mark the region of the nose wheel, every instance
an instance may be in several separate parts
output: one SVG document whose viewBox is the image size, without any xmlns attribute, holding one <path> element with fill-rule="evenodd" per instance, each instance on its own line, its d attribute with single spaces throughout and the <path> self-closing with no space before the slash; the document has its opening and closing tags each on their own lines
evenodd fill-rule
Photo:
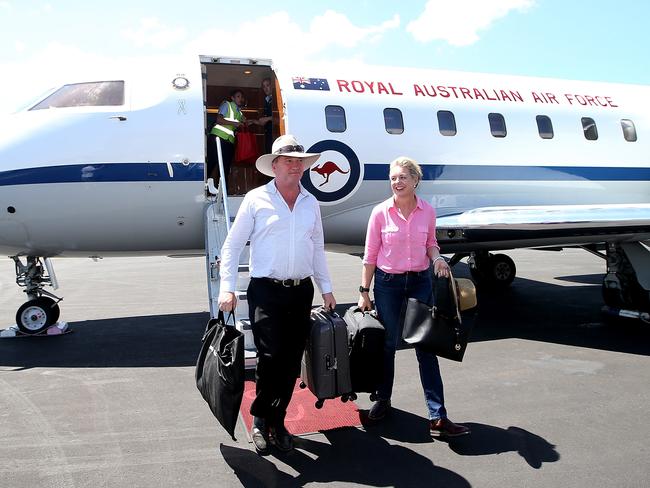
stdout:
<svg viewBox="0 0 650 488">
<path fill-rule="evenodd" d="M 57 290 L 58 285 L 51 263 L 48 258 L 42 259 L 37 256 L 27 256 L 24 260 L 19 256 L 11 256 L 15 263 L 16 283 L 23 288 L 29 300 L 20 307 L 16 314 L 16 324 L 21 333 L 34 335 L 46 330 L 51 326 L 57 323 L 60 313 L 58 302 L 62 299 L 48 291 L 44 290 L 44 286 L 48 285 Z"/>
<path fill-rule="evenodd" d="M 56 301 L 48 297 L 42 296 L 41 297 L 27 301 L 18 310 L 16 314 L 16 324 L 21 331 L 27 334 L 36 334 L 45 330 L 49 327 L 57 322 L 60 314 L 60 309 Z"/>
</svg>

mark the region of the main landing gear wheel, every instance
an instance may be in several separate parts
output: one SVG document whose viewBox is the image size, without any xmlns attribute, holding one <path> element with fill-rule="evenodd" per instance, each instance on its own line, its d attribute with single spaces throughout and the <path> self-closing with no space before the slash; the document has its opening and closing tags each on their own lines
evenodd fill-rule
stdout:
<svg viewBox="0 0 650 488">
<path fill-rule="evenodd" d="M 49 327 L 57 322 L 60 314 L 60 309 L 57 303 L 51 298 L 42 296 L 24 303 L 18 310 L 16 314 L 16 322 L 19 329 L 26 334 L 36 334 L 45 330 Z"/>
<path fill-rule="evenodd" d="M 477 283 L 485 285 L 492 286 L 499 288 L 507 288 L 512 282 L 516 275 L 516 267 L 514 261 L 508 256 L 504 254 L 496 254 L 494 255 L 481 256 L 477 255 L 475 258 L 474 264 L 470 266 L 470 272 L 472 277 Z"/>
</svg>

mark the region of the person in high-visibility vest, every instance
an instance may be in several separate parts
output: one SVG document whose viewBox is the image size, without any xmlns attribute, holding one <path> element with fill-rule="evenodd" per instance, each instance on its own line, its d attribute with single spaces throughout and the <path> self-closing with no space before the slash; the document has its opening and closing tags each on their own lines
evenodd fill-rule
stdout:
<svg viewBox="0 0 650 488">
<path fill-rule="evenodd" d="M 221 143 L 222 157 L 224 169 L 224 178 L 227 182 L 235 150 L 235 130 L 246 125 L 246 121 L 240 109 L 244 101 L 244 95 L 241 89 L 234 89 L 230 95 L 230 100 L 225 100 L 219 108 L 219 112 L 216 116 L 216 123 L 212 129 L 208 137 L 208 166 L 210 171 L 214 168 L 218 167 L 218 155 L 216 145 L 216 138 L 218 137 Z"/>
</svg>

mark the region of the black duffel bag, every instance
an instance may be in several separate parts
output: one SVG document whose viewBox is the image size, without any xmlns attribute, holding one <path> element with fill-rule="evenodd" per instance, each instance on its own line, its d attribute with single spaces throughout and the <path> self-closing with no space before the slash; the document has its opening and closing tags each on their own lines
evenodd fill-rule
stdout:
<svg viewBox="0 0 650 488">
<path fill-rule="evenodd" d="M 233 326 L 227 326 L 223 313 L 220 311 L 217 318 L 209 320 L 202 340 L 203 344 L 197 361 L 195 375 L 197 387 L 214 415 L 235 441 L 234 432 L 243 395 L 245 378 L 244 353 L 244 335 Z M 228 317 L 234 320 L 234 313 Z"/>
<path fill-rule="evenodd" d="M 405 342 L 417 346 L 423 350 L 433 353 L 441 357 L 456 361 L 462 361 L 470 335 L 472 323 L 463 323 L 460 312 L 460 304 L 455 280 L 451 274 L 448 278 L 434 276 L 434 306 L 423 303 L 413 298 L 409 298 L 405 306 L 403 317 L 403 329 L 402 336 Z"/>
</svg>

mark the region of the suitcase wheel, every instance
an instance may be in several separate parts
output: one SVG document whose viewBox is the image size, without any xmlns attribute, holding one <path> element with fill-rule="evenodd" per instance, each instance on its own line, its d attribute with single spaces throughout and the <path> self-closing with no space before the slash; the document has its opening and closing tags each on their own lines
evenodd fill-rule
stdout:
<svg viewBox="0 0 650 488">
<path fill-rule="evenodd" d="M 306 387 L 306 385 L 302 380 L 299 385 L 300 390 L 301 389 L 305 389 Z"/>
<path fill-rule="evenodd" d="M 377 394 L 375 393 L 371 393 L 369 397 L 370 401 L 376 401 L 377 397 Z"/>
<path fill-rule="evenodd" d="M 349 398 L 348 395 L 342 395 L 341 397 L 341 401 L 344 403 L 346 403 L 347 402 Z"/>
<path fill-rule="evenodd" d="M 317 409 L 321 409 L 323 407 L 324 401 L 325 400 L 318 400 L 315 402 L 315 406 Z"/>
<path fill-rule="evenodd" d="M 352 401 L 353 401 L 357 400 L 357 396 L 356 393 L 352 393 L 349 395 L 349 399 Z"/>
</svg>

